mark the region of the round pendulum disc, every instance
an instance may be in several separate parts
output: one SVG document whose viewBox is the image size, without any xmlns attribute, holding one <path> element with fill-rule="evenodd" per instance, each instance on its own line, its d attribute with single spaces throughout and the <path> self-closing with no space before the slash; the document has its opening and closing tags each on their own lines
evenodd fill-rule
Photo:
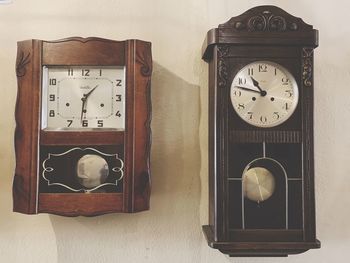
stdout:
<svg viewBox="0 0 350 263">
<path fill-rule="evenodd" d="M 92 154 L 86 154 L 79 159 L 77 163 L 76 175 L 79 183 L 86 188 L 92 188 L 96 187 L 105 182 L 107 178 L 109 173 L 109 169 L 108 164 L 105 159 L 98 155 Z"/>
<path fill-rule="evenodd" d="M 249 199 L 258 203 L 262 202 L 270 198 L 274 192 L 275 188 L 275 180 L 273 175 L 270 171 L 265 168 L 261 167 L 254 167 L 246 171 L 243 175 L 243 186 L 244 196 Z"/>
</svg>

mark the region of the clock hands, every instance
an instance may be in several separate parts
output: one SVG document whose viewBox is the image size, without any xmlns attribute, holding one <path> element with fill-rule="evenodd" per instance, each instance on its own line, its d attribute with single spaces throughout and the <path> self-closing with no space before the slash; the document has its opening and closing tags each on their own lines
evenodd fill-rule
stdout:
<svg viewBox="0 0 350 263">
<path fill-rule="evenodd" d="M 248 88 L 240 86 L 236 86 L 234 87 L 239 89 L 248 91 L 257 93 L 261 94 L 261 92 L 257 90 L 255 90 Z"/>
<path fill-rule="evenodd" d="M 86 113 L 86 107 L 87 99 L 92 93 L 99 85 L 97 85 L 87 93 L 82 95 L 84 96 L 81 98 L 82 102 L 81 118 L 81 122 L 83 119 L 84 113 Z"/>
<path fill-rule="evenodd" d="M 265 90 L 261 90 L 263 89 L 259 86 L 259 82 L 257 81 L 252 77 L 251 78 L 254 86 L 258 88 L 261 95 L 262 96 L 266 96 L 267 92 Z"/>
</svg>

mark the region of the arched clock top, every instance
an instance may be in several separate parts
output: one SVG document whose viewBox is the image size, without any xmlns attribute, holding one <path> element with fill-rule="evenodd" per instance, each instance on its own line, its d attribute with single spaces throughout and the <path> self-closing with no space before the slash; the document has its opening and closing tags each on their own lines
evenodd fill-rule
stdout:
<svg viewBox="0 0 350 263">
<path fill-rule="evenodd" d="M 259 6 L 254 8 L 250 9 L 239 16 L 233 17 L 225 23 L 219 25 L 219 28 L 230 28 L 235 31 L 263 32 L 271 32 L 306 31 L 310 31 L 314 28 L 311 25 L 307 24 L 300 18 L 294 16 L 275 6 Z"/>
</svg>

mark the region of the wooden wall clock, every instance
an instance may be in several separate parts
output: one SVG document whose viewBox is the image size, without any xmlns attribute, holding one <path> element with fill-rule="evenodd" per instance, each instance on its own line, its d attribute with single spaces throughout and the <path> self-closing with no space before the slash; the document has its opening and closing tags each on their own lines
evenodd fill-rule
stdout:
<svg viewBox="0 0 350 263">
<path fill-rule="evenodd" d="M 209 65 L 209 225 L 202 226 L 209 245 L 231 256 L 285 256 L 320 247 L 320 242 L 316 239 L 315 225 L 313 138 L 313 50 L 318 44 L 318 31 L 301 20 L 274 6 L 258 6 L 209 31 L 203 46 L 203 58 Z"/>
<path fill-rule="evenodd" d="M 18 42 L 16 70 L 18 85 L 15 138 L 16 166 L 13 188 L 14 211 L 27 214 L 50 213 L 68 216 L 89 216 L 115 212 L 136 212 L 149 209 L 150 187 L 150 176 L 149 161 L 151 137 L 150 127 L 151 109 L 150 85 L 152 68 L 151 43 L 137 40 L 116 41 L 98 38 L 83 38 L 75 37 L 55 41 L 33 40 Z"/>
</svg>

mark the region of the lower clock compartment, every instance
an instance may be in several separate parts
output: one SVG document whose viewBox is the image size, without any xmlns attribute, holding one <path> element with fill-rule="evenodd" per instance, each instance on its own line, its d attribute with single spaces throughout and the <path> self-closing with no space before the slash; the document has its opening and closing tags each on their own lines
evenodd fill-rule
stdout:
<svg viewBox="0 0 350 263">
<path fill-rule="evenodd" d="M 39 194 L 45 193 L 70 194 L 77 195 L 83 193 L 97 194 L 104 193 L 123 193 L 124 163 L 124 149 L 123 145 L 105 145 L 93 146 L 85 145 L 76 147 L 66 146 L 40 146 L 40 153 L 39 188 Z"/>
<path fill-rule="evenodd" d="M 77 193 L 71 194 L 67 193 L 61 194 L 63 193 L 40 193 L 38 199 L 38 213 L 48 213 L 66 216 L 95 216 L 108 213 L 119 212 L 124 212 L 124 198 L 122 193 L 96 193 L 92 194 L 88 193 Z"/>
</svg>

